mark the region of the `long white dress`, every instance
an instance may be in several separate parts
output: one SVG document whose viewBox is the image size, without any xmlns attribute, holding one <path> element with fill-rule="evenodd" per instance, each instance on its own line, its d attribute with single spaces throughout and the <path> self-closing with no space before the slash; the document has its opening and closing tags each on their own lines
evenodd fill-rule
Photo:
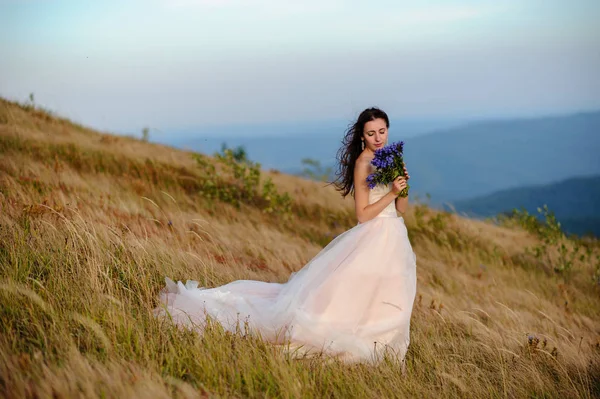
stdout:
<svg viewBox="0 0 600 399">
<path fill-rule="evenodd" d="M 354 227 L 336 237 L 298 272 L 292 274 L 286 283 L 273 283 L 249 280 L 239 280 L 214 288 L 199 288 L 197 281 L 175 282 L 166 277 L 166 286 L 160 293 L 161 305 L 154 310 L 156 316 L 166 316 L 167 312 L 176 324 L 202 330 L 208 315 L 230 331 L 246 326 L 266 340 L 278 344 L 285 344 L 287 348 L 296 348 L 295 354 L 304 356 L 308 353 L 320 353 L 335 356 L 347 362 L 377 361 L 386 353 L 400 360 L 404 359 L 409 343 L 410 320 L 416 292 L 416 258 L 409 241 L 403 217 L 398 217 L 393 200 L 377 217 Z M 374 203 L 390 191 L 391 186 L 380 185 L 369 191 L 369 204 Z"/>
</svg>

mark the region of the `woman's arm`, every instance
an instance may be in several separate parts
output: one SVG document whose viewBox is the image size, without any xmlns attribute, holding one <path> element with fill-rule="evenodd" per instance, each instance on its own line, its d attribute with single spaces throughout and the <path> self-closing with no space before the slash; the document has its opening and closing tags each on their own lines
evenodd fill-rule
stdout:
<svg viewBox="0 0 600 399">
<path fill-rule="evenodd" d="M 372 219 L 385 209 L 396 197 L 397 193 L 392 190 L 373 204 L 368 204 L 369 188 L 366 179 L 369 173 L 369 169 L 370 161 L 357 160 L 354 172 L 355 208 L 356 214 L 359 223 L 364 223 Z"/>
<path fill-rule="evenodd" d="M 395 201 L 395 206 L 397 211 L 403 214 L 405 213 L 408 207 L 408 196 L 404 197 L 397 197 Z"/>
</svg>

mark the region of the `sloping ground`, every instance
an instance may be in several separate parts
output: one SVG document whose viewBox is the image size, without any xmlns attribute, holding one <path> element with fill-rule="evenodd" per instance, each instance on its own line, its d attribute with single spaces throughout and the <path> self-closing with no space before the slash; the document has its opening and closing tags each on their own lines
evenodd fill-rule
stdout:
<svg viewBox="0 0 600 399">
<path fill-rule="evenodd" d="M 284 282 L 336 235 L 355 225 L 352 200 L 342 200 L 332 187 L 273 172 L 262 172 L 261 181 L 272 179 L 278 191 L 253 192 L 227 174 L 228 165 L 214 158 L 204 157 L 132 139 L 101 134 L 36 109 L 1 100 L 0 111 L 0 390 L 5 397 L 132 397 L 282 396 L 287 397 L 591 397 L 600 395 L 600 293 L 597 277 L 600 250 L 597 241 L 560 241 L 566 246 L 561 255 L 559 244 L 547 247 L 543 256 L 532 255 L 541 244 L 539 237 L 517 227 L 503 227 L 432 211 L 424 205 L 413 204 L 405 218 L 418 263 L 418 297 L 414 307 L 406 376 L 402 376 L 398 366 L 388 363 L 348 366 L 320 358 L 290 361 L 282 347 L 274 347 L 244 333 L 227 334 L 215 326 L 202 336 L 155 321 L 151 315 L 166 275 L 174 279 L 194 279 L 209 287 L 238 279 L 255 279 Z M 576 245 L 584 248 L 561 273 L 557 271 Z M 282 195 L 285 191 L 292 198 L 286 209 Z"/>
</svg>

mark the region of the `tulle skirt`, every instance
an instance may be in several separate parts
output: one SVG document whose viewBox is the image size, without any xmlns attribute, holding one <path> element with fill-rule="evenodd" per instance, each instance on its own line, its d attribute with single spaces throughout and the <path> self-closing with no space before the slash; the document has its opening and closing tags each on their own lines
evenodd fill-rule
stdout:
<svg viewBox="0 0 600 399">
<path fill-rule="evenodd" d="M 376 361 L 387 354 L 403 361 L 410 341 L 409 334 L 411 313 L 416 293 L 416 257 L 412 249 L 402 217 L 379 217 L 358 225 L 336 237 L 299 271 L 292 274 L 286 283 L 273 283 L 241 279 L 215 288 L 201 288 L 196 281 L 188 280 L 185 284 L 166 278 L 166 286 L 160 293 L 161 305 L 153 311 L 157 317 L 171 317 L 174 323 L 202 331 L 208 317 L 232 332 L 245 327 L 268 341 L 295 349 L 294 353 L 300 356 L 319 353 L 338 357 L 346 362 Z"/>
</svg>

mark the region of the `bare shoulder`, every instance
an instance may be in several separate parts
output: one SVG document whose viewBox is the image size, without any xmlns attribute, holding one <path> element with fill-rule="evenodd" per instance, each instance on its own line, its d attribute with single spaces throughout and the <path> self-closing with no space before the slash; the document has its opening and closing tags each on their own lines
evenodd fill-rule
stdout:
<svg viewBox="0 0 600 399">
<path fill-rule="evenodd" d="M 372 158 L 369 158 L 365 156 L 362 155 L 357 158 L 355 166 L 355 169 L 360 172 L 363 173 L 369 174 L 371 170 L 371 162 Z"/>
<path fill-rule="evenodd" d="M 366 179 L 370 172 L 370 164 L 371 160 L 367 157 L 360 155 L 355 162 L 354 175 L 354 179 L 357 197 L 363 195 L 360 193 L 367 192 Z"/>
<path fill-rule="evenodd" d="M 371 159 L 362 155 L 357 158 L 355 167 L 368 170 L 369 167 L 371 162 Z"/>
</svg>

